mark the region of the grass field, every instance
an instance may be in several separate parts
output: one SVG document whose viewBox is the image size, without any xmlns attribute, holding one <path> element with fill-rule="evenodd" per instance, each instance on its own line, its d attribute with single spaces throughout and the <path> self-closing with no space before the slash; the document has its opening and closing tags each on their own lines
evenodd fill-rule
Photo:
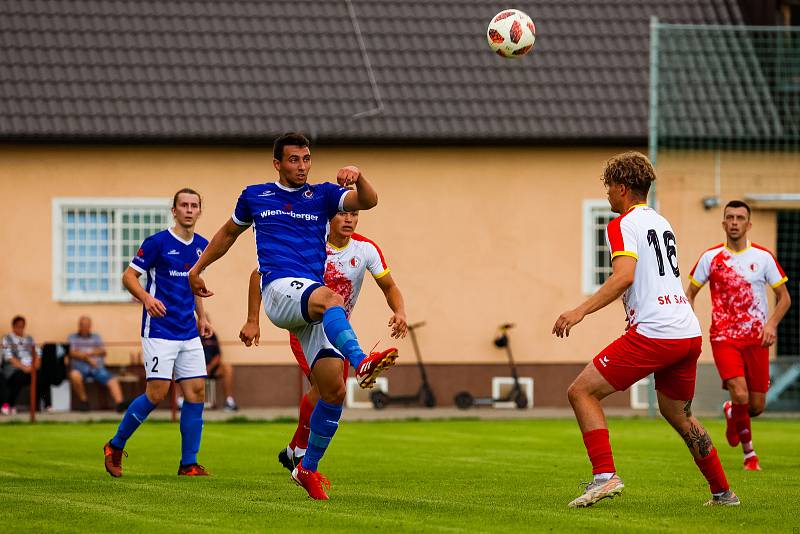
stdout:
<svg viewBox="0 0 800 534">
<path fill-rule="evenodd" d="M 580 492 L 578 482 L 590 479 L 590 467 L 575 423 L 569 420 L 356 422 L 343 424 L 320 467 L 333 483 L 330 502 L 312 502 L 276 461 L 276 454 L 294 430 L 290 423 L 207 423 L 204 432 L 200 461 L 215 475 L 209 478 L 177 478 L 179 432 L 176 424 L 147 422 L 129 443 L 124 478 L 112 480 L 103 469 L 101 447 L 116 429 L 113 423 L 15 424 L 0 425 L 0 531 L 117 531 L 240 532 L 263 530 L 298 532 L 372 531 L 487 532 L 572 531 L 592 529 L 605 532 L 800 532 L 800 421 L 758 420 L 753 431 L 765 471 L 754 473 L 741 471 L 741 453 L 725 445 L 721 420 L 707 421 L 732 485 L 744 503 L 739 508 L 708 508 L 701 506 L 708 496 L 708 488 L 680 438 L 662 421 L 622 419 L 610 421 L 616 464 L 627 488 L 622 496 L 587 509 L 571 510 L 565 505 Z"/>
</svg>

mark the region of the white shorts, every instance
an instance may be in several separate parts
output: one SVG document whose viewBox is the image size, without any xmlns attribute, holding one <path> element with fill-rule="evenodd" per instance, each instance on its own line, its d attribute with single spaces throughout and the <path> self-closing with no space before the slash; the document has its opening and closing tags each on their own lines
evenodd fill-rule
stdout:
<svg viewBox="0 0 800 534">
<path fill-rule="evenodd" d="M 187 340 L 170 340 L 155 338 L 142 338 L 143 357 L 147 380 L 174 380 L 179 381 L 192 378 L 207 378 L 207 373 L 204 353 L 200 337 Z"/>
<path fill-rule="evenodd" d="M 300 278 L 280 278 L 269 283 L 262 293 L 262 299 L 265 313 L 273 324 L 294 334 L 300 342 L 309 367 L 313 369 L 314 362 L 321 357 L 334 357 L 343 358 L 340 352 L 331 344 L 326 335 L 321 322 L 312 322 L 308 312 L 308 301 L 312 292 L 323 285 L 310 279 Z"/>
</svg>

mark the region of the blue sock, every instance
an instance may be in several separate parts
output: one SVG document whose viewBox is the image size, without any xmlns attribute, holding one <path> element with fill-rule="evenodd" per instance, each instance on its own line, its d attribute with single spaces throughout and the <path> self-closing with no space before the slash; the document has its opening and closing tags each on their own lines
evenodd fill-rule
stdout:
<svg viewBox="0 0 800 534">
<path fill-rule="evenodd" d="M 326 310 L 323 315 L 323 329 L 328 339 L 347 359 L 356 370 L 366 356 L 359 344 L 356 335 L 347 319 L 344 308 L 340 306 L 336 306 Z"/>
<path fill-rule="evenodd" d="M 182 452 L 181 459 L 181 465 L 188 465 L 197 463 L 197 454 L 199 451 L 203 425 L 203 420 L 202 416 L 204 407 L 204 403 L 192 403 L 184 401 L 181 411 L 180 422 L 180 428 L 182 439 L 181 448 Z"/>
<path fill-rule="evenodd" d="M 111 445 L 120 449 L 124 449 L 127 441 L 135 431 L 146 419 L 150 413 L 156 406 L 147 398 L 146 394 L 142 394 L 133 401 L 129 406 L 126 411 L 115 435 L 110 441 Z"/>
<path fill-rule="evenodd" d="M 302 461 L 303 468 L 312 471 L 316 471 L 320 460 L 324 454 L 330 442 L 338 427 L 339 420 L 341 417 L 343 408 L 342 405 L 336 405 L 327 403 L 323 400 L 319 400 L 311 415 L 310 422 L 310 432 L 307 451 Z"/>
</svg>

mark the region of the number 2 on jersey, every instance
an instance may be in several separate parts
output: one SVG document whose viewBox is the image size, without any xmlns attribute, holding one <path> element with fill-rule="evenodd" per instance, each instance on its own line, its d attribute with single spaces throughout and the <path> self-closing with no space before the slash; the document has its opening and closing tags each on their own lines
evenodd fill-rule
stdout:
<svg viewBox="0 0 800 534">
<path fill-rule="evenodd" d="M 676 241 L 674 233 L 668 230 L 663 233 L 664 246 L 666 250 L 667 260 L 675 277 L 679 277 L 680 273 L 677 263 L 677 253 L 675 245 Z M 654 247 L 660 276 L 665 276 L 665 270 L 664 261 L 660 244 L 657 233 L 654 229 L 649 229 L 647 235 L 648 243 Z"/>
</svg>

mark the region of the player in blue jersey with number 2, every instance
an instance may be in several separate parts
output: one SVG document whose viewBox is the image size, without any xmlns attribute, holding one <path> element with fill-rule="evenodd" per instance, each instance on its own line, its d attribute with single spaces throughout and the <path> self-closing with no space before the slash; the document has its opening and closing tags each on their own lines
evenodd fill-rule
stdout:
<svg viewBox="0 0 800 534">
<path fill-rule="evenodd" d="M 394 364 L 398 351 L 393 348 L 365 355 L 346 316 L 343 298 L 324 285 L 323 278 L 326 255 L 326 242 L 330 219 L 341 211 L 368 210 L 377 204 L 377 193 L 356 166 L 342 167 L 337 174 L 338 186 L 331 183 L 307 184 L 311 161 L 308 139 L 301 134 L 290 133 L 277 138 L 273 148 L 273 164 L 279 176 L 276 182 L 248 186 L 241 193 L 232 216 L 214 236 L 203 254 L 189 273 L 189 282 L 196 296 L 207 297 L 212 295 L 200 275 L 205 268 L 223 256 L 247 227 L 254 225 L 264 310 L 273 324 L 294 334 L 298 338 L 307 357 L 313 381 L 319 389 L 320 399 L 311 415 L 309 445 L 301 464 L 292 471 L 292 479 L 315 499 L 327 500 L 330 483 L 316 468 L 338 427 L 346 390 L 343 375 L 343 357 L 356 369 L 356 377 L 361 387 L 372 388 L 379 373 Z"/>
<path fill-rule="evenodd" d="M 194 296 L 188 283 L 188 273 L 208 244 L 207 240 L 193 231 L 201 212 L 201 197 L 195 190 L 184 188 L 174 194 L 172 212 L 175 222 L 174 226 L 146 238 L 123 275 L 123 284 L 132 295 L 143 303 L 141 338 L 147 381 L 146 392 L 135 399 L 129 406 L 113 438 L 104 446 L 105 466 L 108 473 L 116 478 L 122 475 L 122 459 L 126 442 L 161 400 L 165 399 L 172 379 L 180 384 L 185 399 L 180 415 L 181 455 L 178 475 L 199 476 L 208 475 L 204 467 L 196 462 L 202 434 L 206 370 L 204 352 L 199 335 L 211 336 L 211 329 L 203 308 L 202 299 Z M 139 282 L 140 274 L 147 274 L 147 286 L 143 289 Z"/>
</svg>

